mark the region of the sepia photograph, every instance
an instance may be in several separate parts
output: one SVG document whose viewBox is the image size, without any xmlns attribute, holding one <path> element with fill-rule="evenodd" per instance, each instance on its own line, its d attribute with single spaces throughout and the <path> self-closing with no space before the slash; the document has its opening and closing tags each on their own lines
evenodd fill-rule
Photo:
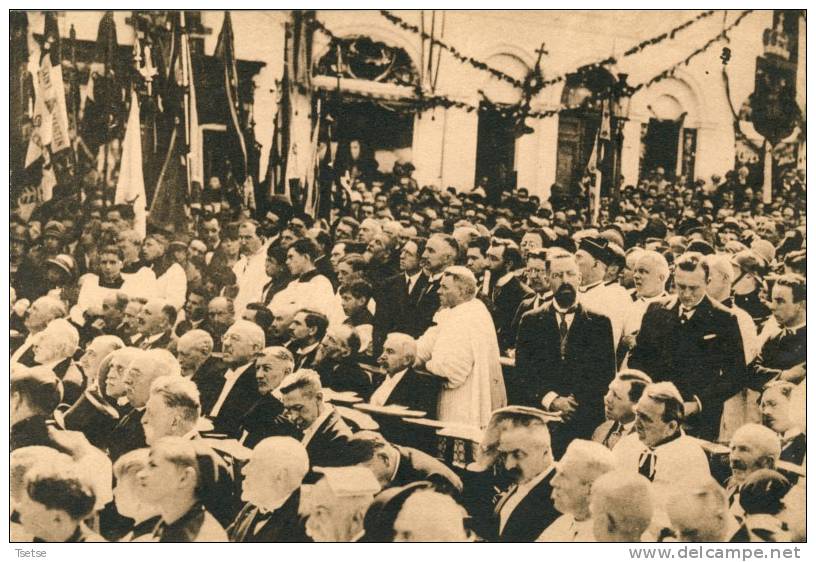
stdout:
<svg viewBox="0 0 816 562">
<path fill-rule="evenodd" d="M 14 558 L 88 559 L 100 546 L 49 551 L 47 543 L 528 543 L 523 556 L 595 556 L 607 560 L 690 558 L 800 558 L 806 535 L 806 9 L 742 8 L 545 7 L 483 9 L 367 6 L 159 9 L 109 3 L 86 9 L 68 3 L 45 9 L 9 8 L 9 441 L 9 551 Z M 194 554 L 116 546 L 103 559 Z M 230 554 L 213 545 L 194 559 L 223 561 Z M 626 543 L 617 550 L 591 550 L 590 543 Z M 468 553 L 424 550 L 434 560 Z M 266 547 L 256 557 L 296 555 Z M 334 551 L 304 551 L 296 556 L 332 557 Z"/>
</svg>

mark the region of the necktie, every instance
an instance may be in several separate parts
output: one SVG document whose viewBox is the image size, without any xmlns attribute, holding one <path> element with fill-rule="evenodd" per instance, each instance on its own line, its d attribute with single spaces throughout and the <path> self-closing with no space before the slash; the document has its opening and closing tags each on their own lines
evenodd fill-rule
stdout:
<svg viewBox="0 0 816 562">
<path fill-rule="evenodd" d="M 606 441 L 606 445 L 610 450 L 614 448 L 615 444 L 619 441 L 622 435 L 623 431 L 623 425 L 618 422 L 615 422 L 615 425 L 612 430 L 608 436 Z"/>
<path fill-rule="evenodd" d="M 558 312 L 559 318 L 560 353 L 563 361 L 565 356 L 567 339 L 568 333 L 568 326 L 566 320 L 566 313 Z"/>
<path fill-rule="evenodd" d="M 653 450 L 649 448 L 643 451 L 640 456 L 638 472 L 652 482 L 655 476 L 656 462 L 656 456 Z"/>
<path fill-rule="evenodd" d="M 500 514 L 501 510 L 512 495 L 517 491 L 518 487 L 516 484 L 513 484 L 502 494 L 498 497 L 497 502 L 495 508 L 495 513 Z"/>
<path fill-rule="evenodd" d="M 692 315 L 694 311 L 694 308 L 687 308 L 681 306 L 680 311 L 680 316 L 681 324 L 685 324 L 690 320 Z"/>
</svg>

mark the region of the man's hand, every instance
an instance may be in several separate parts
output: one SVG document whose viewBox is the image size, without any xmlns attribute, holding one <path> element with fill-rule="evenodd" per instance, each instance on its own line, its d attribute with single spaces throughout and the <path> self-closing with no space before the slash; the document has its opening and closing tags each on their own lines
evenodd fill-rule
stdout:
<svg viewBox="0 0 816 562">
<path fill-rule="evenodd" d="M 796 384 L 800 383 L 804 379 L 806 375 L 806 368 L 804 363 L 803 363 L 782 371 L 780 374 L 780 379 L 789 382 Z"/>
<path fill-rule="evenodd" d="M 578 406 L 578 404 L 574 397 L 571 396 L 567 397 L 560 397 L 554 399 L 551 405 L 551 410 L 560 412 L 565 422 L 571 419 Z"/>
</svg>

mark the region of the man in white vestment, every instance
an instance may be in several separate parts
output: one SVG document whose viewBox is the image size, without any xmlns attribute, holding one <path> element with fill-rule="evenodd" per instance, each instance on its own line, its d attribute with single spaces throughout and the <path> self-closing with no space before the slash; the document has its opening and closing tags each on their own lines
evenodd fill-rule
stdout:
<svg viewBox="0 0 816 562">
<path fill-rule="evenodd" d="M 428 329 L 417 341 L 417 365 L 423 364 L 427 371 L 446 380 L 438 401 L 438 417 L 440 421 L 466 424 L 483 428 L 489 423 L 491 411 L 506 406 L 506 393 L 501 369 L 498 343 L 495 329 L 490 313 L 482 302 L 476 298 L 476 278 L 470 270 L 461 266 L 451 266 L 444 271 L 439 291 L 441 308 L 434 317 L 436 325 Z"/>
</svg>

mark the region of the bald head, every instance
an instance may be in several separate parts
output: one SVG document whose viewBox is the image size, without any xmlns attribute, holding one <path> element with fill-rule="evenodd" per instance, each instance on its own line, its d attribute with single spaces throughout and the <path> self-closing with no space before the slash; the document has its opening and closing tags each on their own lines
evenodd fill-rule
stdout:
<svg viewBox="0 0 816 562">
<path fill-rule="evenodd" d="M 180 376 L 181 370 L 178 362 L 167 350 L 134 350 L 124 378 L 125 393 L 131 405 L 135 408 L 140 408 L 145 405 L 149 397 L 150 386 L 155 379 L 163 375 Z"/>
<path fill-rule="evenodd" d="M 593 520 L 593 529 L 596 540 L 600 542 L 639 542 L 643 534 L 650 525 L 654 511 L 651 484 L 644 476 L 632 472 L 615 470 L 601 475 L 593 483 L 590 496 L 590 509 Z"/>
<path fill-rule="evenodd" d="M 728 540 L 727 534 L 734 517 L 728 511 L 727 495 L 715 480 L 709 479 L 696 487 L 671 496 L 666 505 L 666 510 L 678 540 L 682 542 L 722 542 Z"/>
<path fill-rule="evenodd" d="M 644 250 L 639 255 L 635 264 L 633 277 L 638 296 L 647 297 L 652 297 L 661 294 L 665 289 L 665 285 L 669 275 L 669 267 L 667 261 L 660 253 L 650 250 Z"/>
<path fill-rule="evenodd" d="M 430 490 L 420 490 L 411 495 L 404 503 L 394 523 L 394 542 L 463 542 L 467 540 L 467 534 L 464 527 L 465 510 L 449 496 Z"/>
<path fill-rule="evenodd" d="M 290 437 L 269 437 L 259 442 L 253 449 L 249 460 L 243 469 L 244 479 L 242 495 L 243 500 L 263 509 L 271 510 L 277 508 L 281 501 L 289 497 L 301 484 L 309 468 L 309 461 L 307 453 L 302 443 Z"/>
<path fill-rule="evenodd" d="M 63 360 L 73 355 L 76 351 L 79 344 L 79 335 L 77 329 L 69 322 L 63 318 L 58 318 L 51 321 L 43 332 L 39 333 L 34 345 L 34 358 L 37 363 L 44 364 Z"/>
</svg>

